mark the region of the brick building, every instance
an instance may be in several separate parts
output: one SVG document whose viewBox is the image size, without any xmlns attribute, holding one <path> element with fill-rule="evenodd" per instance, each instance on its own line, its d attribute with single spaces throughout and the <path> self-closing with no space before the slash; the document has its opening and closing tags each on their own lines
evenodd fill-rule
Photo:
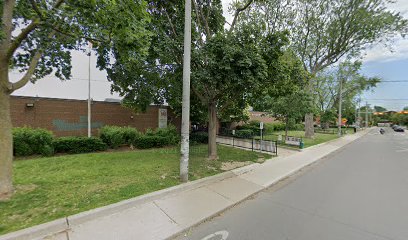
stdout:
<svg viewBox="0 0 408 240">
<path fill-rule="evenodd" d="M 27 126 L 35 128 L 44 128 L 52 131 L 57 136 L 87 136 L 87 100 L 79 100 L 48 98 L 11 96 L 11 117 L 13 126 L 18 127 Z M 175 116 L 169 107 L 165 106 L 149 106 L 146 112 L 135 112 L 128 108 L 124 107 L 118 102 L 93 101 L 91 109 L 92 123 L 92 135 L 96 136 L 100 128 L 105 125 L 126 126 L 136 127 L 139 131 L 144 131 L 149 128 L 153 129 L 164 126 L 168 124 L 173 124 L 180 130 L 181 119 Z"/>
</svg>

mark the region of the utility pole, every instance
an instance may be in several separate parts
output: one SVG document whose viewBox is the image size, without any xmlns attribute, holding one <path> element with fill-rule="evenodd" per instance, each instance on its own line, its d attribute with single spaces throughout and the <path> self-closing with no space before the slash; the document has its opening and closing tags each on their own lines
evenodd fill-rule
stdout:
<svg viewBox="0 0 408 240">
<path fill-rule="evenodd" d="M 366 100 L 366 104 L 365 119 L 365 128 L 368 128 L 368 103 Z"/>
<path fill-rule="evenodd" d="M 361 113 L 360 115 L 361 107 L 361 96 L 359 96 L 358 105 L 358 113 L 357 117 L 358 121 L 358 127 L 361 127 L 360 117 Z"/>
<path fill-rule="evenodd" d="M 339 103 L 338 120 L 338 136 L 341 136 L 342 134 L 341 128 L 342 126 L 342 84 L 343 80 L 341 77 L 340 81 L 339 92 Z"/>
<path fill-rule="evenodd" d="M 181 182 L 188 182 L 189 156 L 189 140 L 190 118 L 190 72 L 191 50 L 191 0 L 185 0 L 185 18 L 184 41 L 184 48 L 183 71 L 183 85 L 182 108 L 182 115 L 181 138 L 181 147 L 180 170 L 180 178 Z"/>
<path fill-rule="evenodd" d="M 88 122 L 87 126 L 88 130 L 88 137 L 91 137 L 91 57 L 92 43 L 89 42 L 89 50 L 88 57 L 89 55 L 88 72 Z"/>
</svg>

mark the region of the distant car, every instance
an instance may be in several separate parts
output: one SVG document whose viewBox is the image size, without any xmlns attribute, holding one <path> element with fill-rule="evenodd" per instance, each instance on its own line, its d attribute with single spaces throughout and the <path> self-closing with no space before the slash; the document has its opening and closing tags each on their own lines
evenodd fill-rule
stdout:
<svg viewBox="0 0 408 240">
<path fill-rule="evenodd" d="M 392 129 L 396 130 L 394 129 L 399 128 L 399 126 L 397 125 L 393 125 L 392 128 Z"/>
<path fill-rule="evenodd" d="M 402 127 L 398 127 L 393 129 L 395 130 L 393 131 L 398 132 L 404 132 L 405 131 Z"/>
</svg>

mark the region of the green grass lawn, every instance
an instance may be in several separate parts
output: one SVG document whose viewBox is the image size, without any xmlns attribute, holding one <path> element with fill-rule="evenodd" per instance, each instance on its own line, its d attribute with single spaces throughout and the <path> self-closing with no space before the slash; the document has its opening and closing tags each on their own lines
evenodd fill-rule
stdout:
<svg viewBox="0 0 408 240">
<path fill-rule="evenodd" d="M 0 202 L 0 234 L 2 234 L 42 223 L 91 209 L 99 207 L 179 184 L 179 147 L 169 148 L 122 152 L 111 152 L 71 155 L 14 161 L 14 182 L 16 190 L 15 195 L 9 200 Z M 271 158 L 269 155 L 222 146 L 218 146 L 219 160 L 215 161 L 206 160 L 207 145 L 191 146 L 190 165 L 190 181 L 217 174 L 223 171 L 220 168 L 223 162 L 238 162 L 251 161 L 255 162 L 260 158 Z"/>
<path fill-rule="evenodd" d="M 288 136 L 300 137 L 303 138 L 305 148 L 322 143 L 338 138 L 337 134 L 331 134 L 315 133 L 315 137 L 312 139 L 304 138 L 305 131 L 288 131 Z M 277 141 L 278 137 L 278 135 L 282 135 L 283 139 L 286 132 L 282 131 L 274 132 L 274 134 L 272 135 L 265 135 L 264 138 L 266 140 L 272 140 Z M 261 137 L 257 137 L 258 139 Z M 292 146 L 290 147 L 294 147 L 296 146 Z"/>
</svg>

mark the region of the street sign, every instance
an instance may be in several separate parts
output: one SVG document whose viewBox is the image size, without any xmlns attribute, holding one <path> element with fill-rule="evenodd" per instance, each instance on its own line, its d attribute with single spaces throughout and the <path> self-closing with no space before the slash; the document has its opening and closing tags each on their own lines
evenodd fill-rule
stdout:
<svg viewBox="0 0 408 240">
<path fill-rule="evenodd" d="M 262 122 L 260 122 L 260 124 L 259 128 L 262 129 L 264 128 L 264 123 Z"/>
</svg>

